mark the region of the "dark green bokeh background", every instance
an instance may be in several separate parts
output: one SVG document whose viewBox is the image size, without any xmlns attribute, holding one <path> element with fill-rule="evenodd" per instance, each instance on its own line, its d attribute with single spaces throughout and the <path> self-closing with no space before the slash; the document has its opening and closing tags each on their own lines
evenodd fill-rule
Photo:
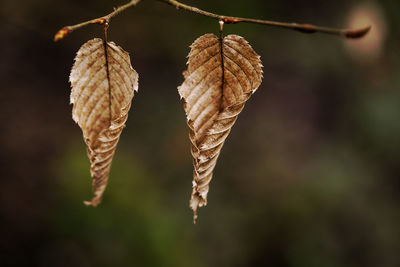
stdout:
<svg viewBox="0 0 400 267">
<path fill-rule="evenodd" d="M 148 0 L 114 18 L 109 29 L 109 37 L 131 54 L 133 65 L 140 75 L 139 91 L 136 95 L 114 159 L 109 185 L 101 205 L 95 209 L 81 204 L 92 196 L 89 165 L 79 127 L 71 119 L 68 77 L 75 53 L 84 42 L 101 34 L 101 27 L 94 25 L 75 32 L 59 43 L 52 43 L 53 35 L 59 28 L 103 15 L 125 1 L 18 1 L 1 2 L 0 16 L 1 138 L 0 220 L 2 224 L 0 236 L 0 266 L 228 266 L 351 267 L 355 266 L 388 267 L 400 266 L 400 214 L 398 205 L 400 201 L 400 63 L 399 1 L 395 0 L 380 1 L 375 4 L 381 11 L 387 34 L 379 53 L 361 54 L 347 48 L 347 44 L 354 41 L 320 34 L 310 35 L 258 25 L 242 24 L 225 26 L 226 33 L 236 33 L 246 38 L 261 56 L 264 66 L 264 80 L 258 91 L 248 102 L 227 140 L 216 168 L 209 193 L 209 206 L 200 209 L 198 224 L 193 226 L 188 202 L 191 191 L 192 170 L 184 111 L 176 89 L 181 82 L 190 44 L 201 34 L 218 31 L 218 24 L 213 20 L 174 9 L 162 3 Z M 351 9 L 367 1 L 269 0 L 233 1 L 194 0 L 189 3 L 214 12 L 230 15 L 345 27 Z"/>
</svg>

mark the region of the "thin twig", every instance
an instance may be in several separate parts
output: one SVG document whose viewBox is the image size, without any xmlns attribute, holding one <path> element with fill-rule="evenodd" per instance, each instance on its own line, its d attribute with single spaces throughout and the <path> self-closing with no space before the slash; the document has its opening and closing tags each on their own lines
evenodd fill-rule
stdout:
<svg viewBox="0 0 400 267">
<path fill-rule="evenodd" d="M 290 29 L 306 33 L 314 33 L 318 32 L 342 36 L 348 38 L 358 38 L 362 37 L 369 32 L 371 26 L 355 29 L 340 29 L 325 27 L 323 27 L 307 24 L 290 23 L 273 21 L 263 20 L 248 18 L 234 17 L 215 14 L 198 8 L 181 3 L 176 0 L 157 0 L 173 6 L 178 9 L 182 9 L 224 22 L 226 24 L 233 24 L 242 22 L 249 23 L 254 23 Z M 71 26 L 66 26 L 59 30 L 54 37 L 54 42 L 62 39 L 74 30 L 92 24 L 100 24 L 109 23 L 111 18 L 128 8 L 136 5 L 142 0 L 132 0 L 126 4 L 114 9 L 114 11 L 107 15 Z"/>
<path fill-rule="evenodd" d="M 130 2 L 126 4 L 116 8 L 113 9 L 115 10 L 107 15 L 94 19 L 85 22 L 70 26 L 66 26 L 59 30 L 54 37 L 54 41 L 58 41 L 62 39 L 68 34 L 77 29 L 88 25 L 91 24 L 102 24 L 109 23 L 112 17 L 113 17 L 128 8 L 136 5 L 142 0 L 131 0 Z"/>
<path fill-rule="evenodd" d="M 198 8 L 181 3 L 175 0 L 159 0 L 175 7 L 178 9 L 182 9 L 202 15 L 207 17 L 216 19 L 221 20 L 226 24 L 231 24 L 243 22 L 260 24 L 278 27 L 291 29 L 299 31 L 305 33 L 313 33 L 318 32 L 336 35 L 342 36 L 348 38 L 359 38 L 364 36 L 370 30 L 371 26 L 367 26 L 362 28 L 354 29 L 337 29 L 333 28 L 316 26 L 308 24 L 289 23 L 255 19 L 248 18 L 234 17 L 227 16 L 215 14 L 207 11 L 202 10 Z"/>
</svg>

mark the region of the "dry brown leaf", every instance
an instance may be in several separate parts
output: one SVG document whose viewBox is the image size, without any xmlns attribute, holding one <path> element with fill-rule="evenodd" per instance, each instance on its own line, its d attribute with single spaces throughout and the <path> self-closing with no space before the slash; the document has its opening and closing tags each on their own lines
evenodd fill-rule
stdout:
<svg viewBox="0 0 400 267">
<path fill-rule="evenodd" d="M 194 222 L 197 217 L 197 208 L 207 204 L 207 195 L 214 168 L 224 142 L 245 103 L 259 86 L 262 79 L 262 66 L 259 55 L 254 51 L 244 38 L 236 35 L 229 35 L 221 40 L 213 34 L 205 34 L 197 39 L 191 46 L 191 50 L 188 56 L 188 68 L 184 73 L 185 80 L 182 85 L 178 87 L 179 94 L 184 100 L 184 106 L 190 131 L 189 135 L 191 142 L 191 151 L 193 158 L 194 171 L 193 176 L 193 189 L 190 201 L 190 206 L 194 212 Z"/>
<path fill-rule="evenodd" d="M 91 201 L 85 201 L 84 204 L 95 206 L 99 204 L 107 183 L 112 161 L 119 138 L 127 118 L 134 92 L 138 90 L 138 74 L 131 66 L 129 54 L 120 47 L 111 42 L 106 42 L 101 39 L 95 38 L 85 43 L 79 50 L 75 58 L 75 62 L 71 71 L 70 78 L 72 89 L 70 99 L 71 104 L 73 104 L 72 115 L 75 122 L 81 127 L 84 140 L 87 146 L 87 153 L 91 163 L 90 173 L 93 179 L 93 188 L 94 196 Z"/>
</svg>

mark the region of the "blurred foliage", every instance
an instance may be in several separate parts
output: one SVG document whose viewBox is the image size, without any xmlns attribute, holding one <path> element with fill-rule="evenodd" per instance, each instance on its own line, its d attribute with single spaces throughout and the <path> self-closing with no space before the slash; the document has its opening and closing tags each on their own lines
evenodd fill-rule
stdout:
<svg viewBox="0 0 400 267">
<path fill-rule="evenodd" d="M 80 131 L 71 118 L 68 77 L 75 53 L 86 40 L 101 35 L 101 27 L 93 26 L 78 30 L 59 43 L 52 43 L 53 34 L 61 27 L 103 15 L 124 1 L 2 1 L 0 11 L 0 25 L 2 60 L 0 71 L 3 87 L 0 95 L 2 128 L 0 160 L 1 164 L 0 211 L 2 222 L 0 266 L 259 266 L 392 267 L 400 265 L 399 195 L 400 107 L 400 18 L 397 13 L 400 8 L 398 0 L 375 1 L 338 1 L 331 3 L 316 0 L 186 1 L 193 5 L 221 14 L 345 27 L 354 11 L 366 5 L 376 13 L 382 28 L 376 27 L 372 31 L 382 31 L 379 50 L 361 52 L 361 42 L 318 34 L 312 35 L 248 24 L 226 25 L 226 32 L 244 36 L 261 56 L 264 66 L 264 82 L 239 117 L 223 149 L 211 184 L 208 207 L 200 209 L 198 223 L 194 227 L 188 203 L 191 190 L 192 168 L 184 112 L 176 88 L 181 82 L 189 45 L 201 34 L 219 31 L 216 21 L 172 8 L 156 1 L 146 1 L 114 18 L 109 29 L 109 38 L 131 53 L 133 65 L 140 75 L 139 92 L 136 96 L 114 160 L 109 184 L 102 204 L 96 208 L 85 207 L 81 202 L 91 197 L 89 165 Z"/>
</svg>

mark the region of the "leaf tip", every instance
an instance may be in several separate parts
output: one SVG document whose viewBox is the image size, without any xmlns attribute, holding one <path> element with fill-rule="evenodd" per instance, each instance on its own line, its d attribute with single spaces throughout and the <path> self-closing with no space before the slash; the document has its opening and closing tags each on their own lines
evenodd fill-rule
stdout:
<svg viewBox="0 0 400 267">
<path fill-rule="evenodd" d="M 83 201 L 83 204 L 87 206 L 89 206 L 96 207 L 100 202 L 101 201 L 100 198 L 94 197 L 96 198 L 94 198 L 90 201 Z"/>
<path fill-rule="evenodd" d="M 83 201 L 83 203 L 87 206 L 91 206 L 95 207 L 99 205 L 100 204 L 102 195 L 105 189 L 106 185 L 103 185 L 98 188 L 95 188 L 95 190 L 94 195 L 90 201 Z"/>
<path fill-rule="evenodd" d="M 196 224 L 197 218 L 198 218 L 197 211 L 198 210 L 193 210 L 193 224 Z"/>
<path fill-rule="evenodd" d="M 197 191 L 196 187 L 196 183 L 193 181 L 194 188 L 193 189 L 192 195 L 191 197 L 189 206 L 193 211 L 193 222 L 195 225 L 198 217 L 197 210 L 200 207 L 205 206 L 207 205 L 206 194 L 208 193 L 204 192 L 203 194 Z"/>
<path fill-rule="evenodd" d="M 196 223 L 198 216 L 197 211 L 198 205 L 198 201 L 192 201 L 191 199 L 190 204 L 190 206 L 193 211 L 193 224 L 197 224 Z"/>
</svg>

